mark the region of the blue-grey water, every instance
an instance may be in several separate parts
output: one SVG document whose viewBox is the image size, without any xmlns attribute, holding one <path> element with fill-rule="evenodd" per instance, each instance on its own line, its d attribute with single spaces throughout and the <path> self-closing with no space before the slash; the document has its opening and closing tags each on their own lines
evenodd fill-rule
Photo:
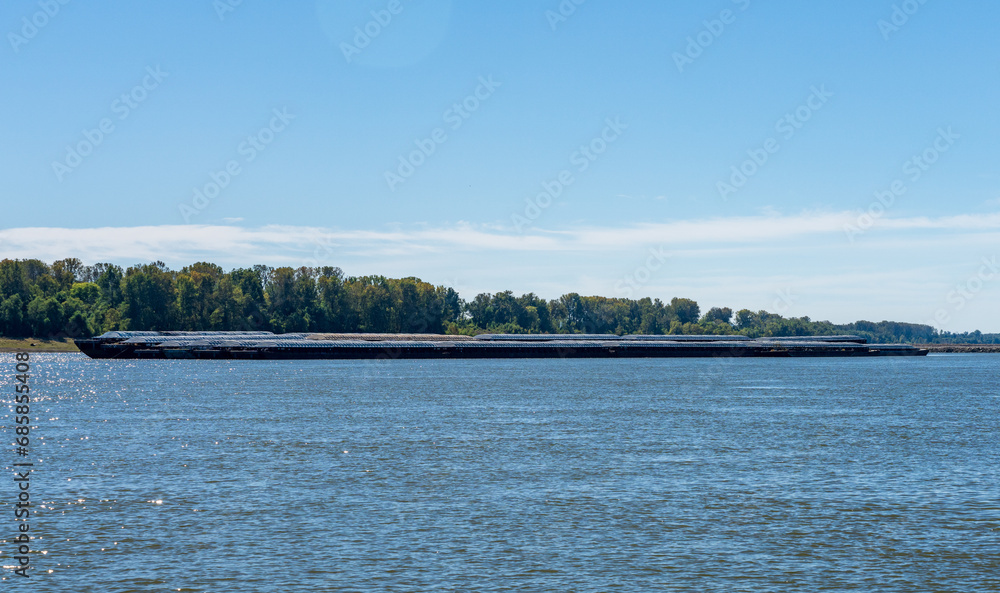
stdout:
<svg viewBox="0 0 1000 593">
<path fill-rule="evenodd" d="M 30 584 L 12 574 L 14 483 L 7 473 L 0 484 L 3 590 L 40 592 L 535 591 L 1000 591 L 1000 358 L 995 355 L 932 355 L 925 358 L 432 361 L 94 361 L 79 355 L 33 355 L 32 516 L 34 563 Z M 4 407 L 5 467 L 18 460 L 11 451 L 13 409 Z M 13 355 L 0 355 L 5 402 L 13 391 Z"/>
</svg>

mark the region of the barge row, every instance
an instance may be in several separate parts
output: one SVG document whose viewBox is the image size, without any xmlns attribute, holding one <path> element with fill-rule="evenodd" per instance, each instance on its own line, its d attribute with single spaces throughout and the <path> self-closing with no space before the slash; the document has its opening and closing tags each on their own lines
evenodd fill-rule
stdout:
<svg viewBox="0 0 1000 593">
<path fill-rule="evenodd" d="M 251 360 L 350 359 L 597 358 L 750 357 L 832 357 L 925 356 L 929 350 L 901 344 L 868 344 L 864 338 L 851 336 L 776 337 L 753 339 L 743 336 L 536 334 L 483 334 L 475 337 L 425 334 L 343 334 L 244 332 L 112 331 L 96 337 L 74 340 L 80 350 L 94 359 L 247 359 Z"/>
</svg>

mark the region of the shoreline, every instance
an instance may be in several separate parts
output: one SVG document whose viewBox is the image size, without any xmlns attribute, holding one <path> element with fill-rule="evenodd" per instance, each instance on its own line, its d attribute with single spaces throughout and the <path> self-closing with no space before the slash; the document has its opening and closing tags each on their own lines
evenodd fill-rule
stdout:
<svg viewBox="0 0 1000 593">
<path fill-rule="evenodd" d="M 1000 353 L 1000 344 L 915 344 L 916 347 L 929 350 L 932 353 Z"/>
<path fill-rule="evenodd" d="M 80 351 L 71 338 L 60 338 L 56 339 L 44 338 L 10 338 L 0 337 L 0 353 L 14 353 L 18 352 L 41 353 L 71 353 Z"/>
</svg>

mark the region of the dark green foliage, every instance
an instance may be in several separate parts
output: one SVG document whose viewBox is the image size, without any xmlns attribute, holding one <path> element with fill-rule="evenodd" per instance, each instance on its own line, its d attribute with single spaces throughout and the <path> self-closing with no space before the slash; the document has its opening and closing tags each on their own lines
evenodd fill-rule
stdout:
<svg viewBox="0 0 1000 593">
<path fill-rule="evenodd" d="M 709 310 L 702 318 L 702 323 L 713 322 L 720 322 L 728 324 L 732 322 L 733 312 L 731 308 L 720 308 L 716 307 Z"/>
<path fill-rule="evenodd" d="M 95 305 L 99 300 L 101 296 L 101 290 L 98 285 L 90 282 L 78 282 L 74 283 L 70 291 L 70 297 L 75 298 L 90 306 Z"/>
<path fill-rule="evenodd" d="M 25 314 L 24 310 L 25 306 L 21 297 L 19 294 L 15 294 L 0 301 L 0 335 L 9 336 L 25 336 L 29 334 L 30 329 L 24 319 Z"/>
<path fill-rule="evenodd" d="M 179 328 L 182 322 L 177 315 L 178 306 L 176 301 L 175 274 L 168 271 L 162 263 L 158 263 L 128 268 L 123 283 L 123 317 L 128 320 L 125 324 L 125 329 L 136 330 L 166 330 Z"/>
<path fill-rule="evenodd" d="M 98 264 L 98 266 L 108 266 L 101 270 L 99 275 L 93 280 L 101 290 L 101 297 L 105 305 L 109 307 L 118 307 L 122 302 L 123 298 L 122 283 L 123 277 L 123 272 L 120 267 L 107 264 Z"/>
<path fill-rule="evenodd" d="M 697 303 L 690 299 L 674 297 L 671 301 L 670 307 L 679 322 L 683 324 L 691 323 L 695 323 L 699 320 L 700 314 L 700 309 Z"/>
<path fill-rule="evenodd" d="M 53 297 L 46 297 L 38 296 L 27 305 L 27 320 L 35 333 L 40 336 L 48 336 L 58 334 L 65 322 L 62 305 Z"/>
<path fill-rule="evenodd" d="M 0 261 L 0 295 L 4 298 L 14 296 L 18 296 L 23 301 L 30 300 L 29 282 L 26 271 L 27 266 L 18 261 L 10 260 L 6 260 Z"/>
<path fill-rule="evenodd" d="M 107 262 L 85 267 L 78 259 L 68 258 L 49 265 L 38 260 L 0 260 L 0 336 L 80 337 L 118 329 L 145 330 L 264 330 L 277 332 L 484 333 L 702 334 L 742 334 L 752 337 L 857 334 L 874 343 L 901 342 L 1000 343 L 1000 335 L 975 332 L 963 334 L 940 333 L 929 326 L 885 321 L 839 325 L 802 318 L 787 318 L 767 312 L 714 307 L 701 316 L 699 303 L 687 298 L 672 298 L 669 304 L 650 298 L 636 300 L 567 294 L 549 302 L 532 293 L 516 296 L 510 291 L 478 295 L 466 304 L 453 288 L 432 285 L 415 278 L 392 279 L 381 276 L 345 277 L 339 267 L 274 268 L 262 265 L 226 272 L 214 263 L 200 262 L 173 272 L 162 261 L 123 269 Z"/>
</svg>

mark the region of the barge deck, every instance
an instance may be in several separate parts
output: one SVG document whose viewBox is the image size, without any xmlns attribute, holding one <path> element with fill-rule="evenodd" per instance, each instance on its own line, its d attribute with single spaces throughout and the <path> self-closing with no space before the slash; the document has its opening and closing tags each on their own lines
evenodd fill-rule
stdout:
<svg viewBox="0 0 1000 593">
<path fill-rule="evenodd" d="M 741 336 L 547 334 L 539 335 L 486 334 L 473 337 L 423 334 L 338 334 L 249 332 L 113 331 L 95 337 L 74 340 L 81 351 L 94 359 L 246 359 L 250 360 L 361 359 L 591 358 L 798 357 L 925 356 L 929 350 L 906 345 L 867 344 L 864 338 L 852 336 L 777 337 L 753 339 Z"/>
</svg>

